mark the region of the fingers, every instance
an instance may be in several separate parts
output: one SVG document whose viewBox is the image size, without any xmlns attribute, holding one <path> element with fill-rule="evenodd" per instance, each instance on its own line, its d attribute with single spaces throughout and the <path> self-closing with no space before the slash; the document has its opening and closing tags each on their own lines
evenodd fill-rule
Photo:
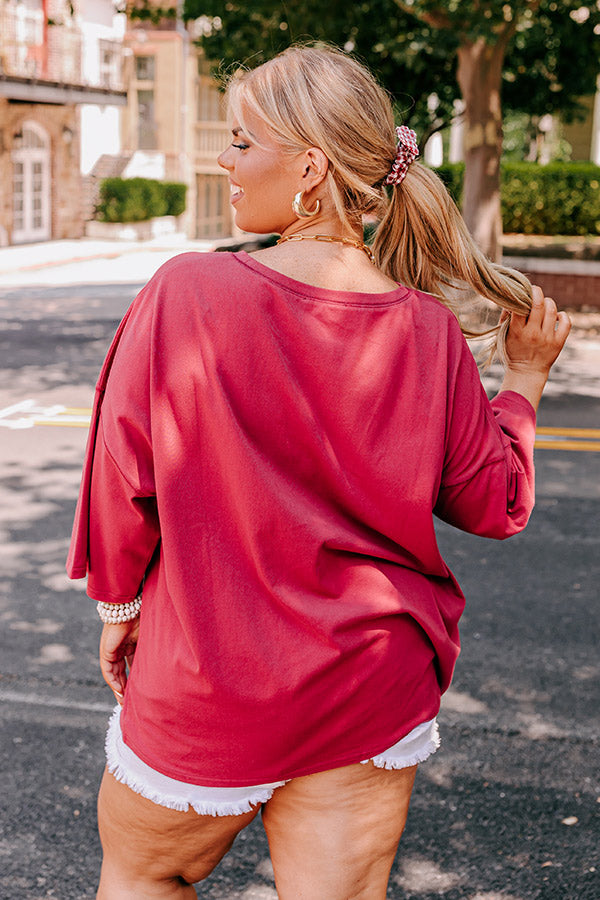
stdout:
<svg viewBox="0 0 600 900">
<path fill-rule="evenodd" d="M 570 331 L 571 323 L 566 313 L 558 311 L 555 301 L 550 297 L 544 297 L 543 290 L 538 286 L 533 286 L 531 307 L 527 317 L 512 313 L 506 340 L 506 351 L 509 368 L 525 372 L 535 372 L 547 374 L 559 355 Z"/>
<path fill-rule="evenodd" d="M 558 322 L 564 326 L 569 321 L 566 313 L 558 313 L 557 306 L 553 298 L 544 296 L 542 288 L 537 285 L 532 285 L 532 303 L 530 311 L 527 317 L 515 316 L 514 312 L 511 317 L 511 328 L 514 322 L 517 332 L 526 329 L 530 332 L 541 331 L 546 340 L 554 340 Z"/>
<path fill-rule="evenodd" d="M 542 289 L 538 286 L 532 285 L 532 299 L 530 311 L 527 316 L 519 317 L 522 327 L 529 325 L 533 328 L 537 328 L 541 327 L 544 317 L 546 307 L 544 295 Z"/>
<path fill-rule="evenodd" d="M 563 311 L 558 313 L 555 328 L 555 338 L 561 349 L 564 345 L 570 332 L 572 325 L 571 321 L 567 313 Z"/>
<path fill-rule="evenodd" d="M 543 303 L 543 315 L 541 325 L 541 329 L 547 340 L 554 337 L 558 313 L 555 301 L 549 297 L 545 297 Z"/>
<path fill-rule="evenodd" d="M 132 620 L 127 622 L 115 624 L 105 624 L 101 635 L 99 656 L 102 675 L 108 686 L 113 692 L 118 703 L 122 706 L 125 689 L 127 684 L 127 666 L 131 667 L 133 661 L 139 630 L 139 620 Z"/>
<path fill-rule="evenodd" d="M 548 296 L 543 299 L 543 314 L 540 327 L 544 337 L 549 344 L 553 344 L 557 348 L 561 349 L 567 338 L 571 328 L 571 323 L 567 313 L 563 311 L 558 312 L 555 301 Z M 540 309 L 537 306 L 536 312 Z"/>
<path fill-rule="evenodd" d="M 543 290 L 538 286 L 532 284 L 532 302 L 531 307 L 528 313 L 519 314 L 513 311 L 509 313 L 507 310 L 503 310 L 500 321 L 503 322 L 508 316 L 510 319 L 509 327 L 513 334 L 520 335 L 529 323 L 533 328 L 540 327 L 543 320 L 545 307 Z"/>
<path fill-rule="evenodd" d="M 118 703 L 123 706 L 124 693 L 127 681 L 127 677 L 124 666 L 106 659 L 101 656 L 100 661 L 101 672 L 106 683 L 113 692 Z"/>
</svg>

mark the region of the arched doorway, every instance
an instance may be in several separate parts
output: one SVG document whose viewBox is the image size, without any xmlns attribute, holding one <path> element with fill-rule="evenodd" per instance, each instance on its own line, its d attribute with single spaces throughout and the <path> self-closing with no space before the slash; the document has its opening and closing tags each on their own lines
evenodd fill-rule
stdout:
<svg viewBox="0 0 600 900">
<path fill-rule="evenodd" d="M 50 206 L 50 144 L 48 136 L 44 129 L 35 122 L 28 121 L 23 123 L 21 132 L 15 136 L 11 155 L 13 167 L 13 219 L 12 240 L 13 244 L 47 240 L 51 237 Z"/>
</svg>

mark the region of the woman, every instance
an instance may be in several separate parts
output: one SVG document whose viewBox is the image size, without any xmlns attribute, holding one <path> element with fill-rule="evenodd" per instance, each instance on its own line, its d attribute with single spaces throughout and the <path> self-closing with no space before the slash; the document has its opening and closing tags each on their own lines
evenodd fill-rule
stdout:
<svg viewBox="0 0 600 900">
<path fill-rule="evenodd" d="M 162 267 L 134 302 L 120 327 L 100 377 L 68 568 L 72 578 L 85 576 L 104 623 L 100 649 L 101 671 L 120 702 L 107 737 L 108 765 L 99 794 L 99 825 L 104 854 L 98 898 L 194 897 L 193 883 L 207 876 L 261 807 L 281 900 L 374 900 L 385 897 L 389 873 L 403 828 L 416 769 L 438 746 L 435 718 L 458 653 L 463 597 L 436 546 L 432 514 L 474 533 L 501 539 L 524 528 L 532 507 L 535 407 L 570 328 L 567 316 L 518 274 L 491 264 L 478 252 L 438 178 L 418 163 L 413 132 L 395 129 L 388 97 L 360 65 L 335 49 L 293 48 L 257 69 L 234 77 L 227 91 L 234 139 L 218 160 L 229 176 L 237 226 L 247 231 L 282 235 L 277 245 L 254 253 L 184 254 Z M 456 319 L 442 300 L 473 288 L 503 309 L 496 339 L 507 368 L 502 390 L 490 405 Z M 362 244 L 362 216 L 381 219 L 372 252 Z"/>
</svg>

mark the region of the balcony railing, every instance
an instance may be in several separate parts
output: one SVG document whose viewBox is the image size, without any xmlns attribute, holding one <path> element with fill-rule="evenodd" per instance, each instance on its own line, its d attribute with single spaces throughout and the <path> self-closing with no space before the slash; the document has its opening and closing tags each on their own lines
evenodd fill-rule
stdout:
<svg viewBox="0 0 600 900">
<path fill-rule="evenodd" d="M 79 85 L 121 91 L 123 87 L 121 71 L 122 47 L 117 41 L 86 41 L 76 23 L 71 21 L 65 24 L 45 24 L 42 10 L 25 9 L 21 4 L 15 6 L 2 2 L 0 6 L 0 77 L 24 79 L 70 85 Z M 92 55 L 99 55 L 96 78 L 84 72 L 84 53 L 87 60 Z"/>
<path fill-rule="evenodd" d="M 227 146 L 231 139 L 231 134 L 230 127 L 226 122 L 204 121 L 195 122 L 195 155 L 197 163 L 205 165 L 217 165 L 216 160 L 219 155 Z"/>
</svg>

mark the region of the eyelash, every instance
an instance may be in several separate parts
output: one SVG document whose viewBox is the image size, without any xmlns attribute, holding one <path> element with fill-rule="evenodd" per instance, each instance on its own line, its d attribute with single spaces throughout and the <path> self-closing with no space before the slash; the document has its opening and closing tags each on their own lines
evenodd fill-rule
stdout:
<svg viewBox="0 0 600 900">
<path fill-rule="evenodd" d="M 245 144 L 240 144 L 232 143 L 232 147 L 242 150 L 248 149 L 249 145 Z"/>
</svg>

